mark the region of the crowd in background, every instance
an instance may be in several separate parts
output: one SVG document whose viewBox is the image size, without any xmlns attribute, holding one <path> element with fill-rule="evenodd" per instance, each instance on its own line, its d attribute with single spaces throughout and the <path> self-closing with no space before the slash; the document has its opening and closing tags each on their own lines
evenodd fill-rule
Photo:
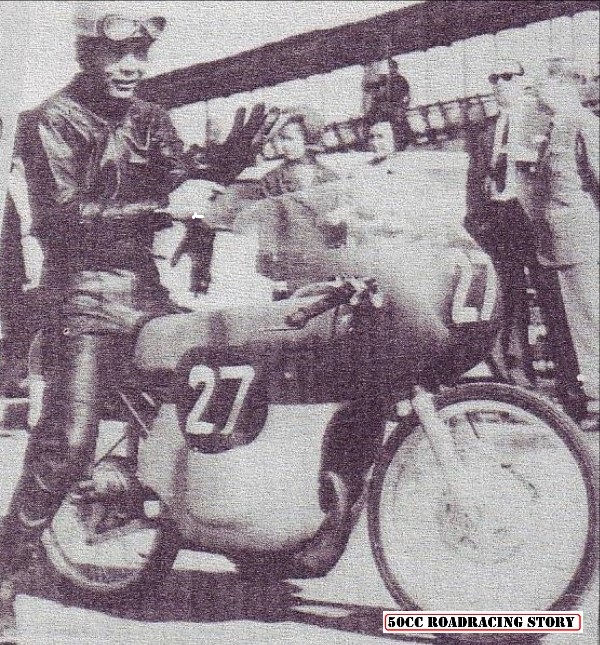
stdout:
<svg viewBox="0 0 600 645">
<path fill-rule="evenodd" d="M 504 298 L 503 324 L 490 360 L 495 377 L 530 389 L 538 385 L 531 339 L 531 295 L 533 291 L 542 314 L 550 353 L 555 366 L 555 391 L 569 412 L 589 428 L 597 427 L 598 387 L 598 66 L 592 62 L 556 58 L 546 60 L 541 70 L 531 75 L 518 60 L 499 61 L 488 77 L 498 110 L 496 116 L 471 121 L 461 134 L 469 159 L 466 187 L 466 229 L 494 261 Z M 406 172 L 397 162 L 408 150 L 423 148 L 406 118 L 411 90 L 402 75 L 372 80 L 370 110 L 362 121 L 363 137 L 374 156 L 353 177 L 349 192 L 363 192 L 360 200 L 355 199 L 352 210 L 361 231 L 368 225 L 372 233 L 394 235 L 407 227 L 400 206 L 392 216 L 384 216 L 385 204 L 411 185 Z M 301 190 L 340 178 L 316 161 L 318 119 L 309 111 L 296 110 L 281 121 L 270 144 L 284 161 L 263 178 L 264 196 Z M 353 218 L 338 208 L 327 215 L 330 224 L 352 224 Z M 378 217 L 368 208 L 361 210 L 357 203 L 368 201 L 378 204 Z M 432 191 L 427 178 L 423 175 L 423 191 Z"/>
</svg>

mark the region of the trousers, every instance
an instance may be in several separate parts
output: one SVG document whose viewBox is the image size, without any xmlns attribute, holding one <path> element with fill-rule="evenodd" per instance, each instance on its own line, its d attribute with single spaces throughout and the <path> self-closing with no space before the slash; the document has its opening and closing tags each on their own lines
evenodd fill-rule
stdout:
<svg viewBox="0 0 600 645">
<path fill-rule="evenodd" d="M 161 315 L 182 312 L 160 291 L 153 290 L 151 284 L 141 283 L 131 271 L 83 271 L 71 277 L 68 291 L 57 314 L 49 317 L 54 323 L 46 333 L 45 382 L 40 416 L 31 432 L 19 481 L 12 497 L 8 512 L 0 525 L 0 579 L 11 579 L 27 566 L 28 547 L 35 543 L 59 507 L 66 493 L 77 482 L 88 477 L 94 458 L 99 424 L 104 405 L 105 380 L 109 365 L 122 361 L 123 347 L 131 346 L 137 329 L 148 319 Z M 119 353 L 117 362 L 115 347 Z"/>
<path fill-rule="evenodd" d="M 590 261 L 562 268 L 558 270 L 559 281 L 568 324 L 579 365 L 579 369 L 583 382 L 583 390 L 588 397 L 597 403 L 599 398 L 599 377 L 598 368 L 600 361 L 599 342 L 600 328 L 599 321 L 600 295 L 598 262 Z"/>
<path fill-rule="evenodd" d="M 535 382 L 535 375 L 532 365 L 532 354 L 529 342 L 529 306 L 527 292 L 528 286 L 533 287 L 537 292 L 552 354 L 557 368 L 556 384 L 559 396 L 568 408 L 575 406 L 581 395 L 577 377 L 579 371 L 578 360 L 585 350 L 575 352 L 574 328 L 568 321 L 566 310 L 566 300 L 556 271 L 543 266 L 538 261 L 535 246 L 533 229 L 527 215 L 517 200 L 493 203 L 495 228 L 487 240 L 484 248 L 493 259 L 505 301 L 503 324 L 492 357 L 495 363 L 508 367 L 519 367 L 530 382 Z M 525 273 L 526 268 L 529 273 L 529 285 Z"/>
<path fill-rule="evenodd" d="M 528 329 L 529 319 L 526 272 L 526 267 L 533 277 L 537 269 L 537 262 L 531 229 L 527 216 L 516 199 L 503 202 L 490 202 L 490 207 L 494 209 L 493 219 L 495 228 L 484 248 L 492 258 L 497 272 L 504 303 L 503 312 L 503 322 L 493 356 L 495 363 L 502 366 L 508 371 L 512 368 L 519 368 L 530 382 L 534 381 L 534 376 Z"/>
<path fill-rule="evenodd" d="M 3 519 L 0 531 L 0 572 L 4 578 L 26 568 L 27 547 L 34 543 L 49 520 L 58 509 L 65 494 L 74 483 L 83 478 L 94 456 L 99 421 L 98 412 L 101 366 L 110 338 L 105 336 L 83 334 L 63 341 L 60 350 L 53 348 L 56 364 L 47 377 L 41 417 L 31 433 L 26 450 L 21 476 L 12 497 L 7 516 Z"/>
</svg>

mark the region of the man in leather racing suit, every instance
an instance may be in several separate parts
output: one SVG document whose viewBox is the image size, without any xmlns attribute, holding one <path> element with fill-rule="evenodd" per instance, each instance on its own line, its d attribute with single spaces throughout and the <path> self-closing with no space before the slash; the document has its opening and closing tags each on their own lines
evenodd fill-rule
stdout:
<svg viewBox="0 0 600 645">
<path fill-rule="evenodd" d="M 69 487 L 86 477 L 95 452 L 100 409 L 101 374 L 113 346 L 132 337 L 148 318 L 178 311 L 160 282 L 152 250 L 152 212 L 168 205 L 168 194 L 188 178 L 204 178 L 226 184 L 254 159 L 256 141 L 265 120 L 263 105 L 254 110 L 247 124 L 239 113 L 235 130 L 221 146 L 208 151 L 202 165 L 196 155 L 187 155 L 167 113 L 159 106 L 134 98 L 134 91 L 144 75 L 149 48 L 165 27 L 165 18 L 115 15 L 114 10 L 98 17 L 98 3 L 88 3 L 92 7 L 76 16 L 78 61 L 82 70 L 71 83 L 21 120 L 22 155 L 29 189 L 34 231 L 44 251 L 44 270 L 40 289 L 45 307 L 52 367 L 45 390 L 41 417 L 31 432 L 21 477 L 0 531 L 0 642 L 13 642 L 14 620 L 14 576 L 25 568 L 28 546 L 35 543 Z"/>
</svg>

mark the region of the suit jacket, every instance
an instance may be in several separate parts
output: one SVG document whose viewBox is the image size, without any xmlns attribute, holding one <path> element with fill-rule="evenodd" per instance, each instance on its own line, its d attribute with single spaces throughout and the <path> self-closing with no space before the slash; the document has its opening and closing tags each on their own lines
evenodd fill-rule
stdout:
<svg viewBox="0 0 600 645">
<path fill-rule="evenodd" d="M 482 124 L 475 124 L 467 133 L 467 151 L 469 155 L 469 164 L 467 178 L 466 215 L 464 223 L 465 227 L 471 236 L 485 249 L 495 242 L 497 224 L 494 220 L 495 209 L 486 191 L 486 180 L 488 176 L 493 152 L 495 133 L 498 116 L 487 120 Z"/>
<path fill-rule="evenodd" d="M 582 108 L 572 113 L 553 116 L 549 145 L 536 173 L 527 188 L 528 197 L 526 209 L 533 219 L 538 256 L 541 263 L 552 268 L 587 262 L 597 262 L 599 249 L 597 193 L 599 165 L 598 120 L 592 113 Z M 582 162 L 586 163 L 587 175 L 583 171 Z"/>
</svg>

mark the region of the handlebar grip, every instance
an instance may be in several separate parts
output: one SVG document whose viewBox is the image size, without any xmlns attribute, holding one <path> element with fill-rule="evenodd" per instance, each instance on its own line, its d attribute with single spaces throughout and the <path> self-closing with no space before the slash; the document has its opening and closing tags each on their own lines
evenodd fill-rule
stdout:
<svg viewBox="0 0 600 645">
<path fill-rule="evenodd" d="M 330 293 L 319 299 L 307 305 L 300 307 L 286 316 L 285 321 L 286 325 L 295 329 L 303 329 L 310 320 L 325 312 L 349 301 L 355 293 L 355 289 L 350 284 L 345 284 L 339 287 L 333 287 Z"/>
</svg>

